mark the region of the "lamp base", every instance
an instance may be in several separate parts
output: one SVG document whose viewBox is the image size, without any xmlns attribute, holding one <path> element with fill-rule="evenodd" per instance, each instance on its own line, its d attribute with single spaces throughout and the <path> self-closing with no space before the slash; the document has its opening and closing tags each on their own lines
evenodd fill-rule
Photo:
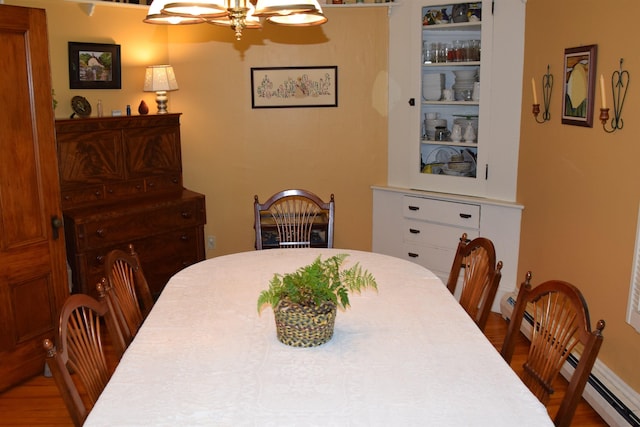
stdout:
<svg viewBox="0 0 640 427">
<path fill-rule="evenodd" d="M 168 113 L 167 106 L 167 102 L 168 98 L 166 92 L 167 91 L 157 91 L 156 94 L 156 99 L 157 107 L 158 109 L 157 114 L 166 114 Z"/>
</svg>

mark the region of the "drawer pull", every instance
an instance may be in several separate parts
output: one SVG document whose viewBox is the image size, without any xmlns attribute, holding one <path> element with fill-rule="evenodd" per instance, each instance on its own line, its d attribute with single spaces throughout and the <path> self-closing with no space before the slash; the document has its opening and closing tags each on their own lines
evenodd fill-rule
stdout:
<svg viewBox="0 0 640 427">
<path fill-rule="evenodd" d="M 419 234 L 420 232 L 420 230 L 411 228 L 409 230 L 410 233 L 415 234 Z"/>
<path fill-rule="evenodd" d="M 151 188 L 155 187 L 155 183 L 152 181 L 150 182 L 148 182 L 148 186 Z"/>
<path fill-rule="evenodd" d="M 462 218 L 467 219 L 472 217 L 472 215 L 471 214 L 467 214 L 461 213 L 458 215 Z"/>
<path fill-rule="evenodd" d="M 184 234 L 180 236 L 180 240 L 183 241 L 187 241 L 189 240 L 189 236 L 185 234 Z"/>
<path fill-rule="evenodd" d="M 188 219 L 192 217 L 192 213 L 188 211 L 183 211 L 181 214 L 182 218 Z"/>
<path fill-rule="evenodd" d="M 104 255 L 100 255 L 96 256 L 96 265 L 103 265 L 104 263 Z"/>
<path fill-rule="evenodd" d="M 99 198 L 100 196 L 101 198 L 101 191 L 95 191 L 94 195 Z"/>
<path fill-rule="evenodd" d="M 414 258 L 418 258 L 419 256 L 420 255 L 415 253 L 409 252 L 408 255 L 409 257 Z"/>
<path fill-rule="evenodd" d="M 416 206 L 409 205 L 408 208 L 409 210 L 413 211 L 417 211 L 420 209 L 418 208 L 420 207 Z"/>
<path fill-rule="evenodd" d="M 96 235 L 100 237 L 104 237 L 106 233 L 105 234 L 105 230 L 101 228 L 101 229 L 96 230 Z"/>
</svg>

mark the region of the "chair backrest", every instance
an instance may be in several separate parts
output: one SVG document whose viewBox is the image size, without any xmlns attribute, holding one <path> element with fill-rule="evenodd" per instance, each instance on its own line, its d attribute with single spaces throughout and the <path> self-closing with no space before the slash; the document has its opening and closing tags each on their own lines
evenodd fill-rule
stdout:
<svg viewBox="0 0 640 427">
<path fill-rule="evenodd" d="M 484 329 L 501 279 L 502 260 L 496 264 L 495 248 L 491 240 L 481 237 L 468 241 L 466 233 L 463 233 L 457 248 L 447 284 L 448 289 L 454 295 L 463 268 L 462 289 L 460 299 L 460 303 L 465 310 L 476 323 L 480 329 Z"/>
<path fill-rule="evenodd" d="M 60 313 L 58 329 L 53 340 L 45 339 L 43 343 L 49 368 L 75 425 L 80 427 L 109 380 L 113 367 L 108 366 L 105 355 L 102 328 L 102 324 L 106 324 L 117 359 L 121 357 L 124 350 L 122 338 L 112 313 L 105 302 L 96 300 L 85 294 L 73 294 L 65 301 Z M 74 381 L 74 377 L 81 383 L 84 393 L 80 392 Z"/>
<path fill-rule="evenodd" d="M 603 340 L 602 332 L 605 326 L 604 320 L 599 320 L 595 331 L 591 331 L 588 307 L 580 291 L 572 284 L 557 280 L 548 281 L 531 288 L 531 272 L 527 272 L 525 282 L 521 284 L 501 353 L 504 359 L 510 364 L 525 312 L 531 316 L 532 333 L 529 353 L 521 374 L 522 380 L 543 404 L 547 404 L 550 395 L 554 392 L 553 383 L 566 360 L 574 350 L 582 351 L 569 383 L 568 387 L 553 421 L 556 426 L 569 426 L 595 361 Z"/>
<path fill-rule="evenodd" d="M 106 301 L 112 309 L 122 332 L 126 347 L 130 344 L 153 305 L 153 299 L 141 266 L 138 255 L 133 246 L 129 243 L 127 252 L 118 249 L 110 251 L 105 258 L 105 278 L 97 286 L 99 298 Z"/>
<path fill-rule="evenodd" d="M 254 225 L 256 237 L 256 249 L 260 250 L 266 248 L 262 241 L 267 228 L 274 229 L 277 234 L 277 240 L 274 247 L 288 248 L 313 247 L 333 247 L 334 212 L 335 208 L 334 195 L 331 194 L 329 202 L 325 202 L 312 192 L 298 189 L 291 189 L 282 191 L 273 195 L 263 204 L 259 204 L 258 195 L 254 196 Z M 319 236 L 314 236 L 316 232 L 323 233 L 325 237 Z M 265 225 L 265 221 L 271 222 Z"/>
</svg>

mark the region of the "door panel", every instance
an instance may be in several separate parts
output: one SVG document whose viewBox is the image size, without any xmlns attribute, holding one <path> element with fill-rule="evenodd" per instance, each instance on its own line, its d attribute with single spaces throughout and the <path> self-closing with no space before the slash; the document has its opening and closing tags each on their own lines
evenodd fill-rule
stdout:
<svg viewBox="0 0 640 427">
<path fill-rule="evenodd" d="M 58 309 L 68 294 L 63 233 L 54 238 L 51 218 L 62 218 L 55 143 L 46 21 L 45 10 L 4 5 L 0 5 L 0 41 L 5 59 L 0 76 L 0 105 L 11 106 L 3 109 L 0 119 L 0 391 L 42 371 L 44 367 L 43 338 L 52 336 Z"/>
</svg>

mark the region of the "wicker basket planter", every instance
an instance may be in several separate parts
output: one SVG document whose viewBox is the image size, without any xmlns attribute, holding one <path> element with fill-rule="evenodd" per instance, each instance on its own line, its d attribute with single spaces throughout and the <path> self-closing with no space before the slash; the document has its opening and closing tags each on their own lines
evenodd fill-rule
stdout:
<svg viewBox="0 0 640 427">
<path fill-rule="evenodd" d="M 269 283 L 269 288 L 261 292 L 258 298 L 257 308 L 259 313 L 262 307 L 267 304 L 273 308 L 277 332 L 277 339 L 284 344 L 296 347 L 312 347 L 321 345 L 332 339 L 337 308 L 346 309 L 349 305 L 349 292 L 358 292 L 366 288 L 378 289 L 374 276 L 357 263 L 342 271 L 340 267 L 348 254 L 339 254 L 323 260 L 318 256 L 313 263 L 302 267 L 291 273 L 283 274 L 275 274 Z"/>
<path fill-rule="evenodd" d="M 284 344 L 296 347 L 313 347 L 321 345 L 329 341 L 333 336 L 335 320 L 337 311 L 335 303 L 330 302 L 326 302 L 319 306 L 306 306 L 289 302 L 285 300 L 281 300 L 274 311 L 278 340 Z"/>
</svg>

